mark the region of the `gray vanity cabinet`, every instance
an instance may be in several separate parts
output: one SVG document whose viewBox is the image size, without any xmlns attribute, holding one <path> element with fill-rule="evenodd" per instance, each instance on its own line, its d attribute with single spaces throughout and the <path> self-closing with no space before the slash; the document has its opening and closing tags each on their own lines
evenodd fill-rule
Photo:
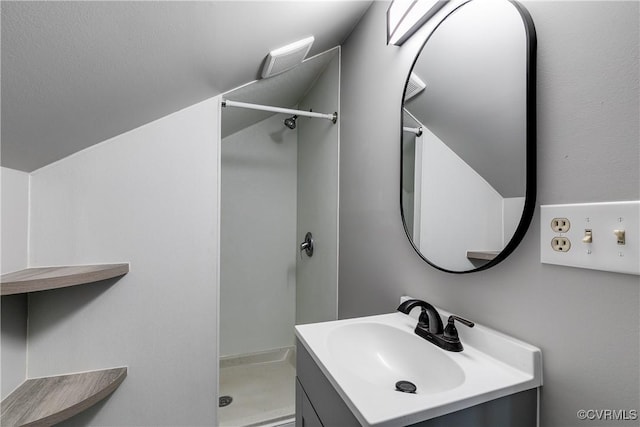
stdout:
<svg viewBox="0 0 640 427">
<path fill-rule="evenodd" d="M 325 376 L 302 344 L 297 340 L 296 361 L 297 380 L 296 385 L 296 427 L 314 427 L 318 426 L 331 427 L 357 427 L 361 425 Z"/>
<path fill-rule="evenodd" d="M 296 427 L 356 427 L 361 425 L 301 343 L 297 340 L 296 422 Z M 462 410 L 421 422 L 412 426 L 419 427 L 511 427 L 515 426 L 524 427 L 537 427 L 537 389 L 534 388 L 487 402 Z"/>
</svg>

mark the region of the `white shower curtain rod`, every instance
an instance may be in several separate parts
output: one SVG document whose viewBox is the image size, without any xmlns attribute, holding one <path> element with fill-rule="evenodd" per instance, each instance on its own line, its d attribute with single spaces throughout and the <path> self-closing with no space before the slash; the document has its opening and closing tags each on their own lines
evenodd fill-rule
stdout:
<svg viewBox="0 0 640 427">
<path fill-rule="evenodd" d="M 293 114 L 295 115 L 316 118 L 321 118 L 329 120 L 335 124 L 337 120 L 337 112 L 330 114 L 319 113 L 307 111 L 290 109 L 249 103 L 227 100 L 222 100 L 222 107 L 235 107 L 266 111 L 278 113 Z"/>
<path fill-rule="evenodd" d="M 416 134 L 417 136 L 421 136 L 423 132 L 423 131 L 422 127 L 410 128 L 412 127 L 403 127 L 403 131 L 408 132 L 410 132 Z"/>
</svg>

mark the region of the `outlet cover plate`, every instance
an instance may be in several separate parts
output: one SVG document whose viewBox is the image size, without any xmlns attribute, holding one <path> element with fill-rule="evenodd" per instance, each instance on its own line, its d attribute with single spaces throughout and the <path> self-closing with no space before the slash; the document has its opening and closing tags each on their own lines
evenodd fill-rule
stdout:
<svg viewBox="0 0 640 427">
<path fill-rule="evenodd" d="M 541 205 L 541 250 L 540 255 L 542 263 L 630 274 L 640 275 L 640 201 L 617 202 L 547 205 Z M 570 251 L 565 252 L 553 251 L 552 240 L 556 237 L 564 237 L 569 239 L 571 243 Z M 551 226 L 553 218 L 567 218 L 570 222 L 570 229 L 564 233 L 555 232 Z M 615 230 L 625 230 L 625 245 L 618 245 Z M 584 243 L 585 230 L 591 230 L 592 243 Z"/>
</svg>

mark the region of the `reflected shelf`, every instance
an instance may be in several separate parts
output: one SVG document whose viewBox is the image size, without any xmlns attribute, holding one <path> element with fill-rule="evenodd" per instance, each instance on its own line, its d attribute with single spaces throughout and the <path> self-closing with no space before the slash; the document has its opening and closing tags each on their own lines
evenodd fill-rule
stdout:
<svg viewBox="0 0 640 427">
<path fill-rule="evenodd" d="M 483 260 L 490 260 L 488 261 L 495 259 L 500 253 L 500 251 L 467 251 L 466 256 L 468 259 Z"/>
</svg>

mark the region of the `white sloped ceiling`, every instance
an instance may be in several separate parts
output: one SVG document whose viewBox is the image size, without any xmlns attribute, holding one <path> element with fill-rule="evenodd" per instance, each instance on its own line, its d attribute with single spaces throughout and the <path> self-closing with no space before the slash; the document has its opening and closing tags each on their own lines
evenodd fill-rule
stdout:
<svg viewBox="0 0 640 427">
<path fill-rule="evenodd" d="M 208 98 L 227 91 L 258 78 L 265 57 L 269 51 L 310 35 L 316 36 L 309 57 L 341 44 L 347 37 L 370 5 L 370 1 L 299 1 L 124 2 L 92 1 L 33 2 L 5 1 L 1 2 L 2 166 L 25 171 L 31 171 L 92 145 Z"/>
</svg>

